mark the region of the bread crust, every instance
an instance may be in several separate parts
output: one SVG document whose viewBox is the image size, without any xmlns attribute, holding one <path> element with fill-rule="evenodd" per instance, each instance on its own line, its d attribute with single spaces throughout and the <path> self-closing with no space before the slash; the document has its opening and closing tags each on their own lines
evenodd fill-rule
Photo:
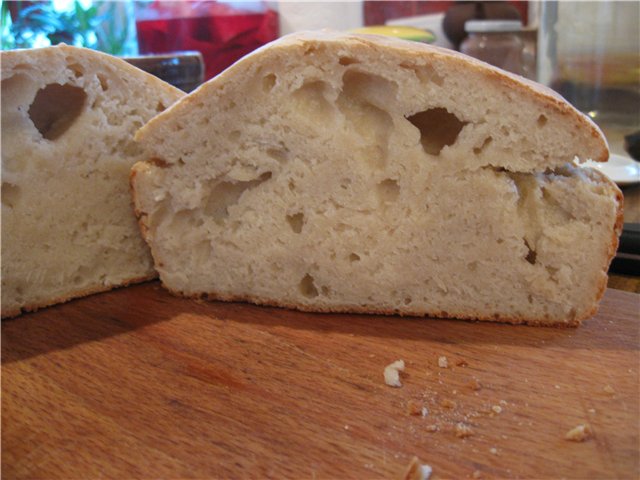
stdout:
<svg viewBox="0 0 640 480">
<path fill-rule="evenodd" d="M 2 310 L 2 320 L 15 317 L 25 313 L 38 311 L 40 309 L 58 304 L 65 303 L 74 299 L 88 296 L 97 293 L 106 292 L 114 289 L 148 281 L 158 278 L 156 273 L 128 279 L 118 284 L 112 285 L 102 285 L 75 291 L 67 295 L 56 297 L 44 302 L 35 303 L 31 303 L 16 309 Z"/>
</svg>

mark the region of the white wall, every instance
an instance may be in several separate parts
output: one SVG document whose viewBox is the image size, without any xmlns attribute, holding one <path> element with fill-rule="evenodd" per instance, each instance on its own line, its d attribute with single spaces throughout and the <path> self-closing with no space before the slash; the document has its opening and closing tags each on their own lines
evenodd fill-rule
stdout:
<svg viewBox="0 0 640 480">
<path fill-rule="evenodd" d="M 303 30 L 329 29 L 343 31 L 363 26 L 363 4 L 362 0 L 354 1 L 326 2 L 312 1 L 308 2 L 279 0 L 277 4 L 279 14 L 280 30 L 281 35 Z"/>
</svg>

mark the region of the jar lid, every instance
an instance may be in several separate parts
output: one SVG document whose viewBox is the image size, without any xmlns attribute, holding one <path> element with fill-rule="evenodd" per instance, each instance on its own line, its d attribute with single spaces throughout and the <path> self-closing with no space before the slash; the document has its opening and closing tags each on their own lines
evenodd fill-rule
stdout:
<svg viewBox="0 0 640 480">
<path fill-rule="evenodd" d="M 465 22 L 465 31 L 469 33 L 485 33 L 508 32 L 518 32 L 522 30 L 523 26 L 522 22 L 518 20 L 470 20 Z"/>
</svg>

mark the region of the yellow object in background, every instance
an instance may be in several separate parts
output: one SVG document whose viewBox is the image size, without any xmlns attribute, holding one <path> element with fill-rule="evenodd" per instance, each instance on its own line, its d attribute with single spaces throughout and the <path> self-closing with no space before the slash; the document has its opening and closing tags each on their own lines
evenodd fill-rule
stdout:
<svg viewBox="0 0 640 480">
<path fill-rule="evenodd" d="M 436 38 L 433 32 L 413 27 L 399 26 L 388 26 L 382 25 L 380 26 L 371 26 L 359 28 L 351 30 L 352 33 L 370 34 L 387 36 L 397 38 L 425 43 L 433 43 Z"/>
</svg>

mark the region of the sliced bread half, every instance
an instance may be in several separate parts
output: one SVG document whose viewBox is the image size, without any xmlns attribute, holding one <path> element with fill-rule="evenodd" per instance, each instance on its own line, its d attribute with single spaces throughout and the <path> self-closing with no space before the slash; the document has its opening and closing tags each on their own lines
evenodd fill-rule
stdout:
<svg viewBox="0 0 640 480">
<path fill-rule="evenodd" d="M 145 125 L 135 137 L 152 154 L 148 160 L 134 165 L 132 179 L 136 208 L 163 284 L 174 293 L 226 300 L 240 300 L 312 311 L 391 313 L 573 326 L 594 313 L 605 287 L 607 267 L 616 248 L 621 223 L 622 197 L 616 186 L 599 173 L 574 165 L 574 158 L 607 161 L 609 151 L 601 132 L 591 121 L 550 90 L 457 53 L 416 43 L 375 37 L 321 32 L 290 35 L 247 57 Z"/>
<path fill-rule="evenodd" d="M 149 157 L 143 146 L 133 141 L 135 130 L 183 96 L 181 91 L 117 58 L 94 51 L 62 45 L 40 49 L 1 52 L 2 226 L 2 318 L 121 285 L 152 278 L 156 275 L 148 248 L 140 236 L 131 204 L 128 178 L 132 164 Z"/>
</svg>

